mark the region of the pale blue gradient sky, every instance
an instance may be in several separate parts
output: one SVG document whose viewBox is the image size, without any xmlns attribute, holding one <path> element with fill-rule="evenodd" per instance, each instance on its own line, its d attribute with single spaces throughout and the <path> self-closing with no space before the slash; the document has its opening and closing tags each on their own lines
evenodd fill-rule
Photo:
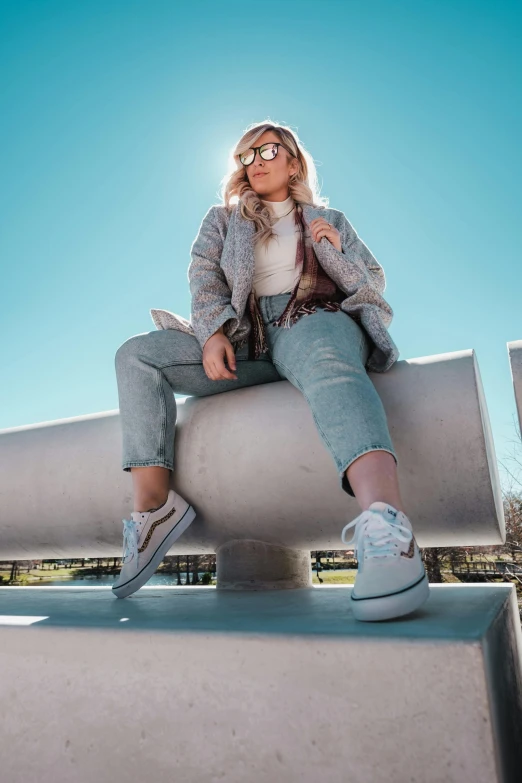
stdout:
<svg viewBox="0 0 522 783">
<path fill-rule="evenodd" d="M 92 0 L 81 4 L 60 0 L 0 2 L 1 308 L 2 382 L 0 386 L 0 428 L 6 428 L 119 408 L 114 370 L 114 352 L 129 336 L 154 329 L 149 308 L 165 308 L 189 317 L 190 299 L 187 277 L 190 246 L 208 207 L 216 202 L 230 149 L 248 124 L 268 117 L 294 127 L 317 162 L 322 191 L 333 207 L 342 210 L 386 270 L 386 297 L 396 313 L 390 330 L 404 359 L 471 348 L 476 349 L 499 459 L 512 452 L 515 410 L 506 342 L 521 338 L 521 55 L 522 6 L 517 2 L 332 0 L 253 4 L 251 9 L 240 3 Z"/>
</svg>

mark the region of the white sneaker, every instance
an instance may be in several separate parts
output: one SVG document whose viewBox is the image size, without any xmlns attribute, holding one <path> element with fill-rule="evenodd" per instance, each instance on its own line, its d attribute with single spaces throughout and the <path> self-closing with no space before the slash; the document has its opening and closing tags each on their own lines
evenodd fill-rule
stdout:
<svg viewBox="0 0 522 783">
<path fill-rule="evenodd" d="M 417 544 L 413 535 L 411 523 L 404 513 L 383 502 L 374 502 L 354 520 L 343 528 L 341 539 L 349 547 L 353 542 L 358 564 L 358 572 L 351 594 L 351 604 L 355 618 L 364 621 L 373 621 L 389 619 L 409 614 L 421 606 L 429 598 L 429 584 Z M 345 540 L 345 532 L 355 525 L 354 537 L 349 541 Z"/>
<path fill-rule="evenodd" d="M 195 511 L 183 498 L 171 489 L 165 504 L 155 511 L 139 512 L 132 512 L 130 520 L 123 519 L 124 552 L 121 571 L 116 581 L 112 586 L 112 593 L 119 598 L 123 598 L 135 592 L 147 582 L 159 566 L 168 550 L 189 526 L 195 517 Z"/>
</svg>

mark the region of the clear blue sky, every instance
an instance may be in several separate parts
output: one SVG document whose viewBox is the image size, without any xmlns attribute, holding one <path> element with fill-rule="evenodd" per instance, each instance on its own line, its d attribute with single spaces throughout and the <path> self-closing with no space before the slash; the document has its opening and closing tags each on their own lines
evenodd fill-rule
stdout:
<svg viewBox="0 0 522 783">
<path fill-rule="evenodd" d="M 190 296 L 187 278 L 190 245 L 209 206 L 216 202 L 230 149 L 249 124 L 267 117 L 294 127 L 317 162 L 322 191 L 333 207 L 342 210 L 386 270 L 386 297 L 396 313 L 390 330 L 403 359 L 475 348 L 482 376 L 499 459 L 512 451 L 515 409 L 506 342 L 522 338 L 521 189 L 521 3 L 501 1 L 425 0 L 305 0 L 270 3 L 109 0 L 4 0 L 0 3 L 1 335 L 0 429 L 118 409 L 114 354 L 127 337 L 154 329 L 149 308 L 163 308 L 190 317 Z"/>
</svg>

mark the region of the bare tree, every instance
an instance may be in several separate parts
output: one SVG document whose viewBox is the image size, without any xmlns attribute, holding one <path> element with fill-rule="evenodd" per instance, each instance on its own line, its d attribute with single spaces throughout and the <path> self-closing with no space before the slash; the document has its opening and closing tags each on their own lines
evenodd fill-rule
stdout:
<svg viewBox="0 0 522 783">
<path fill-rule="evenodd" d="M 506 458 L 506 462 L 498 460 L 507 475 L 502 489 L 506 529 L 506 543 L 503 549 L 508 552 L 515 561 L 522 551 L 522 435 L 519 421 L 514 415 L 514 423 L 515 437 L 511 440 L 512 448 L 512 453 Z"/>
</svg>

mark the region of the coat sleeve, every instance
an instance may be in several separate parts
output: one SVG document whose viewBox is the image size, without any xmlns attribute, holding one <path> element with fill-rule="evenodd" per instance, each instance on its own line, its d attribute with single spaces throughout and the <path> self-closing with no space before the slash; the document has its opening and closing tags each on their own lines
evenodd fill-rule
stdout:
<svg viewBox="0 0 522 783">
<path fill-rule="evenodd" d="M 195 335 L 203 349 L 206 342 L 226 321 L 237 316 L 231 304 L 232 294 L 220 265 L 224 239 L 220 231 L 216 217 L 215 206 L 212 206 L 203 219 L 197 236 L 191 247 L 191 260 L 188 270 L 188 277 L 191 296 L 191 322 Z"/>
<path fill-rule="evenodd" d="M 335 216 L 333 223 L 340 233 L 342 250 L 338 251 L 324 236 L 313 246 L 318 246 L 317 253 L 322 267 L 347 296 L 348 302 L 344 309 L 354 315 L 358 314 L 365 305 L 373 306 L 386 328 L 390 326 L 394 312 L 382 295 L 386 287 L 385 272 L 367 246 L 359 237 L 357 233 L 343 213 L 339 211 Z"/>
<path fill-rule="evenodd" d="M 337 212 L 334 224 L 340 234 L 342 250 L 338 251 L 326 237 L 322 237 L 319 242 L 321 264 L 329 276 L 350 296 L 368 294 L 380 297 L 386 287 L 386 282 L 384 270 L 365 243 L 361 240 L 353 227 L 342 212 Z"/>
<path fill-rule="evenodd" d="M 378 294 L 382 294 L 386 287 L 386 280 L 384 270 L 365 243 L 361 240 L 353 227 L 343 213 L 340 232 L 341 234 L 342 254 L 362 273 L 367 284 L 371 286 Z"/>
</svg>

